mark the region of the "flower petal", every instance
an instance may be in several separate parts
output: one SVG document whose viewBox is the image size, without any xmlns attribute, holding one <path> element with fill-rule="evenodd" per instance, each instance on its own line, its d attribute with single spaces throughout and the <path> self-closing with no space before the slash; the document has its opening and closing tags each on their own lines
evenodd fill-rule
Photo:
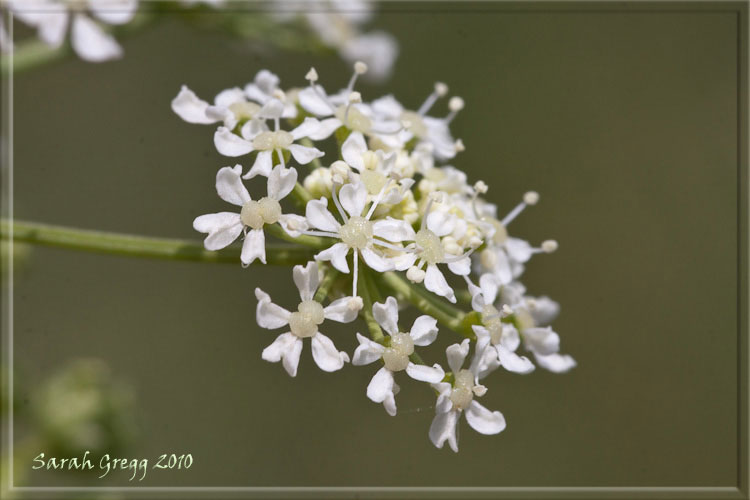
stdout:
<svg viewBox="0 0 750 500">
<path fill-rule="evenodd" d="M 299 291 L 300 297 L 302 301 L 312 300 L 319 284 L 319 271 L 317 263 L 314 261 L 309 261 L 306 266 L 298 265 L 294 266 L 293 271 L 293 280 Z"/>
<path fill-rule="evenodd" d="M 427 215 L 426 225 L 428 229 L 440 237 L 450 234 L 455 229 L 456 223 L 456 217 L 454 214 L 440 210 L 433 210 Z"/>
<path fill-rule="evenodd" d="M 100 20 L 109 24 L 118 25 L 127 23 L 134 17 L 138 4 L 138 0 L 109 0 L 105 2 L 89 0 L 88 5 L 90 12 Z"/>
<path fill-rule="evenodd" d="M 445 376 L 445 372 L 439 364 L 435 364 L 431 367 L 424 365 L 419 365 L 409 362 L 406 368 L 407 374 L 413 379 L 419 381 L 431 383 L 437 383 L 443 380 Z"/>
<path fill-rule="evenodd" d="M 384 367 L 382 367 L 375 374 L 368 385 L 367 390 L 367 397 L 373 401 L 378 403 L 382 403 L 390 393 L 391 396 L 393 393 L 394 380 L 392 372 Z"/>
<path fill-rule="evenodd" d="M 433 444 L 438 448 L 442 448 L 446 440 L 454 452 L 458 452 L 456 428 L 458 420 L 459 412 L 454 410 L 443 413 L 437 413 L 432 422 L 429 431 L 429 437 Z"/>
<path fill-rule="evenodd" d="M 261 175 L 267 177 L 272 173 L 272 151 L 258 151 L 256 159 L 251 169 L 243 176 L 243 179 L 250 179 L 258 175 Z"/>
<path fill-rule="evenodd" d="M 268 195 L 269 197 L 278 201 L 286 197 L 293 189 L 297 180 L 298 175 L 296 169 L 292 168 L 286 168 L 281 165 L 278 165 L 273 168 L 268 177 L 267 187 Z"/>
<path fill-rule="evenodd" d="M 330 261 L 335 268 L 341 272 L 345 273 L 349 273 L 349 267 L 346 258 L 349 251 L 348 245 L 341 243 L 337 243 L 329 248 L 318 253 L 315 257 L 316 260 L 321 260 Z"/>
<path fill-rule="evenodd" d="M 206 111 L 209 103 L 198 98 L 194 92 L 190 90 L 187 86 L 183 85 L 177 96 L 172 100 L 171 105 L 172 110 L 181 118 L 188 123 L 203 124 L 215 123 L 217 120 L 207 116 Z"/>
<path fill-rule="evenodd" d="M 311 117 L 306 117 L 302 123 L 290 132 L 294 140 L 298 140 L 302 138 L 308 137 L 319 130 L 321 122 L 317 118 Z"/>
<path fill-rule="evenodd" d="M 291 313 L 285 309 L 271 302 L 270 296 L 259 288 L 255 288 L 255 295 L 258 302 L 256 309 L 256 321 L 260 327 L 268 329 L 274 329 L 279 328 L 288 324 Z"/>
<path fill-rule="evenodd" d="M 340 298 L 332 302 L 324 308 L 324 318 L 342 323 L 348 323 L 354 321 L 357 317 L 361 308 L 361 299 L 349 296 Z"/>
<path fill-rule="evenodd" d="M 293 343 L 299 338 L 288 332 L 279 335 L 274 341 L 274 342 L 265 348 L 262 353 L 262 359 L 271 362 L 279 362 L 283 357 L 285 352 L 291 349 Z"/>
<path fill-rule="evenodd" d="M 508 237 L 505 242 L 505 247 L 510 257 L 515 261 L 523 263 L 529 260 L 533 253 L 532 247 L 527 241 L 516 238 Z"/>
<path fill-rule="evenodd" d="M 308 112 L 321 117 L 325 116 L 329 116 L 333 114 L 333 110 L 324 99 L 319 96 L 321 95 L 325 95 L 325 90 L 320 85 L 316 86 L 319 93 L 314 90 L 310 86 L 300 91 L 298 95 L 300 106 Z"/>
<path fill-rule="evenodd" d="M 327 372 L 332 372 L 341 369 L 345 362 L 349 361 L 348 355 L 342 351 L 338 351 L 332 341 L 326 336 L 319 332 L 311 337 L 311 343 L 313 358 L 318 366 L 323 370 Z"/>
<path fill-rule="evenodd" d="M 503 368 L 511 372 L 523 374 L 531 373 L 535 368 L 532 362 L 525 356 L 520 356 L 514 352 L 506 348 L 501 345 L 497 345 L 496 347 L 498 358 Z"/>
<path fill-rule="evenodd" d="M 294 158 L 299 164 L 304 165 L 310 162 L 316 158 L 324 156 L 324 153 L 316 148 L 304 146 L 296 144 L 292 144 L 287 148 L 291 153 Z"/>
<path fill-rule="evenodd" d="M 378 220 L 373 223 L 373 234 L 388 241 L 392 242 L 413 241 L 416 235 L 411 225 L 405 221 L 395 219 L 389 216 L 384 219 Z"/>
<path fill-rule="evenodd" d="M 214 135 L 214 143 L 216 148 L 219 153 L 225 156 L 235 157 L 247 154 L 254 150 L 253 144 L 234 134 L 227 127 L 219 126 Z"/>
<path fill-rule="evenodd" d="M 534 303 L 534 307 L 530 307 L 529 311 L 537 325 L 546 325 L 553 321 L 554 319 L 559 313 L 560 308 L 558 303 L 546 296 L 535 298 Z"/>
<path fill-rule="evenodd" d="M 324 140 L 331 136 L 338 128 L 342 126 L 341 121 L 337 118 L 329 118 L 319 122 L 319 126 L 317 130 L 309 135 L 308 136 L 311 140 L 315 141 Z"/>
<path fill-rule="evenodd" d="M 205 248 L 212 251 L 224 248 L 236 240 L 241 233 L 243 228 L 239 214 L 227 212 L 222 212 L 214 214 L 208 214 L 197 217 L 192 224 L 195 230 L 208 234 L 204 241 Z"/>
<path fill-rule="evenodd" d="M 457 275 L 462 276 L 468 276 L 471 272 L 471 259 L 467 256 L 463 258 L 449 263 L 448 262 L 448 267 L 451 272 Z"/>
<path fill-rule="evenodd" d="M 308 223 L 306 218 L 302 216 L 294 214 L 282 214 L 278 221 L 286 233 L 295 238 L 300 236 L 302 231 L 308 230 Z"/>
<path fill-rule="evenodd" d="M 342 158 L 348 165 L 357 170 L 364 170 L 364 165 L 362 155 L 368 149 L 363 136 L 361 132 L 352 132 L 344 142 L 341 149 Z"/>
<path fill-rule="evenodd" d="M 362 248 L 360 252 L 364 261 L 370 268 L 378 272 L 384 272 L 392 270 L 395 268 L 393 262 L 368 248 Z"/>
<path fill-rule="evenodd" d="M 469 406 L 465 411 L 466 419 L 469 424 L 473 429 L 482 434 L 489 435 L 497 434 L 504 430 L 506 426 L 505 420 L 502 414 L 498 411 L 491 412 L 475 400 L 472 400 Z"/>
<path fill-rule="evenodd" d="M 410 331 L 410 335 L 415 345 L 420 346 L 426 346 L 431 344 L 436 339 L 438 334 L 437 321 L 435 318 L 427 315 L 422 315 L 415 320 Z"/>
<path fill-rule="evenodd" d="M 265 239 L 264 231 L 261 229 L 253 229 L 246 234 L 243 244 L 240 258 L 243 265 L 248 266 L 257 258 L 264 264 L 266 264 Z"/>
<path fill-rule="evenodd" d="M 242 168 L 241 164 L 234 167 L 223 167 L 217 172 L 216 179 L 216 189 L 219 196 L 225 201 L 238 206 L 242 206 L 246 203 L 251 200 L 251 198 L 241 179 Z"/>
<path fill-rule="evenodd" d="M 389 295 L 384 303 L 373 303 L 372 310 L 374 317 L 378 323 L 388 334 L 393 335 L 399 333 L 398 328 L 398 304 L 395 298 Z"/>
<path fill-rule="evenodd" d="M 543 356 L 555 353 L 559 351 L 560 338 L 550 327 L 537 328 L 525 328 L 522 332 L 526 348 L 535 353 Z"/>
<path fill-rule="evenodd" d="M 346 211 L 351 216 L 361 216 L 367 200 L 367 190 L 363 183 L 358 182 L 355 184 L 346 184 L 339 189 L 338 196 L 341 204 Z"/>
<path fill-rule="evenodd" d="M 459 372 L 469 351 L 469 339 L 465 339 L 461 344 L 451 344 L 446 350 L 446 354 L 449 367 L 454 374 Z"/>
<path fill-rule="evenodd" d="M 427 268 L 424 281 L 425 287 L 430 291 L 438 295 L 447 298 L 451 303 L 456 303 L 456 299 L 454 291 L 448 284 L 442 273 L 435 264 L 429 264 Z"/>
<path fill-rule="evenodd" d="M 366 365 L 374 362 L 381 358 L 385 350 L 383 346 L 367 338 L 359 333 L 357 333 L 357 338 L 360 344 L 355 350 L 353 355 L 352 364 L 357 366 Z"/>
<path fill-rule="evenodd" d="M 104 32 L 99 25 L 92 20 L 85 16 L 79 14 L 74 16 L 71 37 L 71 43 L 75 51 L 82 59 L 93 62 L 100 62 L 121 57 L 122 55 L 122 50 L 120 46 L 112 36 Z"/>
<path fill-rule="evenodd" d="M 323 197 L 319 200 L 311 200 L 307 203 L 305 215 L 310 225 L 318 229 L 335 233 L 338 233 L 340 226 L 338 222 L 327 208 L 327 199 Z"/>
<path fill-rule="evenodd" d="M 571 356 L 558 354 L 556 353 L 548 355 L 539 355 L 535 353 L 534 356 L 540 367 L 555 373 L 563 373 L 568 371 L 577 365 L 576 361 Z"/>
</svg>

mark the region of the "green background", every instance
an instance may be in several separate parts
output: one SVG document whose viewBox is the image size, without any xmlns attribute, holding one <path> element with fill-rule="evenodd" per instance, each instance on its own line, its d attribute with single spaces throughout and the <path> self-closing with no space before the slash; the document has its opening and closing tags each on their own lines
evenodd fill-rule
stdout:
<svg viewBox="0 0 750 500">
<path fill-rule="evenodd" d="M 365 388 L 376 367 L 350 367 L 330 375 L 315 367 L 306 344 L 296 379 L 259 356 L 277 334 L 255 326 L 253 288 L 261 286 L 283 305 L 294 306 L 296 293 L 289 269 L 149 261 L 35 248 L 28 264 L 17 273 L 14 293 L 16 378 L 31 389 L 75 357 L 98 357 L 135 388 L 140 436 L 126 456 L 153 460 L 161 453 L 192 453 L 195 463 L 189 471 L 150 471 L 142 486 L 728 486 L 737 478 L 737 155 L 737 16 L 730 12 L 507 10 L 500 4 L 458 11 L 443 3 L 434 10 L 383 8 L 373 24 L 399 38 L 401 51 L 392 80 L 382 85 L 358 85 L 366 100 L 391 92 L 405 105 L 416 108 L 439 79 L 467 101 L 452 128 L 468 147 L 453 164 L 490 185 L 489 195 L 505 213 L 531 188 L 541 193 L 541 202 L 512 223 L 511 233 L 537 243 L 552 237 L 561 243 L 557 253 L 532 259 L 523 280 L 532 294 L 553 296 L 563 309 L 553 326 L 580 365 L 567 375 L 554 375 L 539 369 L 528 377 L 497 371 L 487 381 L 486 407 L 503 411 L 509 426 L 499 436 L 482 436 L 460 422 L 460 454 L 434 448 L 427 437 L 435 398 L 419 384 L 403 381 L 395 419 L 365 397 Z M 19 219 L 155 236 L 200 238 L 190 227 L 195 216 L 228 208 L 213 191 L 216 169 L 235 162 L 215 153 L 211 126 L 186 125 L 168 107 L 183 83 L 208 100 L 221 89 L 246 83 L 263 67 L 278 73 L 284 86 L 302 86 L 304 73 L 314 64 L 328 89 L 344 86 L 351 70 L 337 58 L 267 49 L 169 21 L 123 40 L 124 60 L 98 65 L 71 59 L 15 77 L 15 216 Z M 30 479 L 36 485 L 129 485 L 124 471 L 107 482 L 82 474 L 35 472 Z M 338 347 L 352 353 L 361 324 L 324 326 Z M 443 348 L 455 340 L 447 331 L 422 356 L 431 363 L 444 361 Z M 20 443 L 25 427 L 21 421 L 16 432 Z"/>
</svg>

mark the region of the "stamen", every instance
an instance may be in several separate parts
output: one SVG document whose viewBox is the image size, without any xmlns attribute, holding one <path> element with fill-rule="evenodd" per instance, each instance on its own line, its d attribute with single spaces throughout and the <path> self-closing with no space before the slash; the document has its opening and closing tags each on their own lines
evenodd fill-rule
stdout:
<svg viewBox="0 0 750 500">
<path fill-rule="evenodd" d="M 352 92 L 355 84 L 359 75 L 366 73 L 368 68 L 366 64 L 360 61 L 356 61 L 354 65 L 354 72 L 347 86 L 347 91 Z"/>
<path fill-rule="evenodd" d="M 448 90 L 448 86 L 441 82 L 436 82 L 434 87 L 434 91 L 430 94 L 421 106 L 417 112 L 421 116 L 422 116 L 429 111 L 429 110 L 439 98 L 447 94 Z"/>
<path fill-rule="evenodd" d="M 341 237 L 337 234 L 323 231 L 311 230 L 304 230 L 299 232 L 302 234 L 312 236 L 328 237 L 333 238 L 337 238 Z"/>
<path fill-rule="evenodd" d="M 276 149 L 276 152 L 279 158 L 282 169 L 286 168 L 285 166 L 285 162 L 283 152 L 281 149 Z"/>
<path fill-rule="evenodd" d="M 449 108 L 450 112 L 445 118 L 446 123 L 449 124 L 455 117 L 458 112 L 463 109 L 464 105 L 463 99 L 457 96 L 455 96 L 450 99 L 449 104 Z"/>
<path fill-rule="evenodd" d="M 353 256 L 353 291 L 352 296 L 358 296 L 357 291 L 358 269 L 358 249 L 354 247 Z"/>
<path fill-rule="evenodd" d="M 534 205 L 538 202 L 539 198 L 538 192 L 530 191 L 524 194 L 523 201 L 520 203 L 503 218 L 501 222 L 502 226 L 506 226 L 516 218 L 527 206 Z"/>
<path fill-rule="evenodd" d="M 407 253 L 414 253 L 418 252 L 415 249 L 411 248 L 400 247 L 386 242 L 375 239 L 373 238 L 372 243 L 379 246 L 397 251 L 401 251 Z"/>
<path fill-rule="evenodd" d="M 532 249 L 533 253 L 553 253 L 558 249 L 558 245 L 557 241 L 553 240 L 545 240 L 541 245 L 541 247 Z"/>
<path fill-rule="evenodd" d="M 407 279 L 414 283 L 420 283 L 424 280 L 426 273 L 422 270 L 417 267 L 413 266 L 409 268 L 406 274 Z"/>
<path fill-rule="evenodd" d="M 460 138 L 456 140 L 454 144 L 454 148 L 457 153 L 465 151 L 465 147 L 463 142 Z"/>
<path fill-rule="evenodd" d="M 338 198 L 337 192 L 336 189 L 336 184 L 334 184 L 331 191 L 332 193 L 332 197 L 337 208 L 344 222 L 344 223 L 348 222 L 348 217 L 346 213 L 342 207 Z"/>
<path fill-rule="evenodd" d="M 312 87 L 317 80 L 318 80 L 318 76 L 317 72 L 314 67 L 311 67 L 310 69 L 305 76 L 305 79 L 310 82 L 310 84 Z"/>
</svg>

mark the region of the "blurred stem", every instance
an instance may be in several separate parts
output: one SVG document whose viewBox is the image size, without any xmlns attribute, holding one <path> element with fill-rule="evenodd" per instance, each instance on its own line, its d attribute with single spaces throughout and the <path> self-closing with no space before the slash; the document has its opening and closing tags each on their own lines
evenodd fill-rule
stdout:
<svg viewBox="0 0 750 500">
<path fill-rule="evenodd" d="M 443 325 L 467 338 L 477 339 L 471 327 L 474 322 L 474 315 L 469 315 L 451 305 L 442 302 L 420 286 L 410 282 L 395 272 L 387 272 L 380 275 L 384 283 L 396 293 L 402 296 L 421 311 L 435 318 Z"/>
<path fill-rule="evenodd" d="M 340 272 L 333 268 L 328 268 L 325 272 L 325 277 L 319 286 L 314 296 L 314 300 L 321 303 L 326 299 L 329 293 L 331 288 L 338 277 Z"/>
<path fill-rule="evenodd" d="M 313 198 L 309 191 L 302 186 L 298 181 L 296 183 L 292 191 L 292 195 L 294 196 L 296 200 L 302 207 L 306 207 L 307 203 Z"/>
<path fill-rule="evenodd" d="M 365 266 L 360 266 L 360 273 L 358 285 L 360 295 L 363 301 L 363 308 L 360 313 L 365 321 L 369 330 L 372 340 L 381 344 L 386 340 L 380 326 L 375 319 L 372 310 L 373 302 L 373 298 L 371 294 L 371 282 L 369 273 L 365 270 Z"/>
<path fill-rule="evenodd" d="M 206 250 L 202 243 L 176 239 L 156 238 L 88 230 L 20 221 L 12 223 L 3 219 L 0 223 L 0 235 L 4 239 L 9 239 L 12 231 L 13 241 L 60 248 L 133 257 L 235 264 L 239 262 L 241 249 L 234 247 L 215 252 Z M 305 263 L 312 259 L 314 253 L 311 249 L 295 246 L 280 246 L 266 245 L 267 262 L 271 265 L 287 266 Z"/>
<path fill-rule="evenodd" d="M 302 235 L 295 237 L 290 235 L 278 224 L 273 224 L 271 225 L 265 225 L 264 230 L 275 237 L 283 240 L 314 248 L 325 248 L 333 244 L 326 238 L 316 236 Z"/>
</svg>

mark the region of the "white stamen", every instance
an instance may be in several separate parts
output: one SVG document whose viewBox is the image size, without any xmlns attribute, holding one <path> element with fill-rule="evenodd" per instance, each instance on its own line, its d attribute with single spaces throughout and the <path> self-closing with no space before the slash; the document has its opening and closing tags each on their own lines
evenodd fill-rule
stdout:
<svg viewBox="0 0 750 500">
<path fill-rule="evenodd" d="M 367 64 L 361 61 L 357 61 L 354 65 L 354 71 L 358 74 L 364 74 L 368 71 L 368 67 Z"/>
<path fill-rule="evenodd" d="M 349 93 L 348 99 L 349 103 L 361 103 L 362 101 L 362 97 L 360 93 L 356 91 L 353 91 Z"/>
<path fill-rule="evenodd" d="M 456 152 L 462 152 L 466 149 L 462 139 L 460 139 L 460 138 L 456 140 L 454 144 L 454 148 Z"/>
<path fill-rule="evenodd" d="M 357 248 L 354 248 L 353 255 L 353 291 L 352 296 L 358 296 L 357 291 L 358 269 L 358 252 Z"/>
<path fill-rule="evenodd" d="M 429 111 L 436 101 L 447 93 L 448 89 L 447 85 L 441 82 L 437 82 L 434 87 L 434 91 L 428 96 L 424 102 L 420 107 L 417 112 L 418 115 L 422 116 Z"/>
<path fill-rule="evenodd" d="M 442 97 L 446 95 L 449 89 L 447 85 L 445 83 L 441 82 L 436 82 L 434 87 L 435 91 L 436 94 L 440 97 Z"/>
<path fill-rule="evenodd" d="M 406 274 L 407 279 L 414 283 L 420 283 L 425 279 L 426 272 L 414 266 L 409 268 Z"/>
<path fill-rule="evenodd" d="M 309 81 L 311 85 L 318 80 L 318 74 L 314 67 L 311 67 L 310 69 L 305 76 L 305 79 Z"/>
<path fill-rule="evenodd" d="M 539 195 L 537 192 L 533 191 L 528 191 L 530 192 L 525 193 L 523 197 L 523 201 L 528 205 L 532 206 L 536 204 L 539 200 Z"/>
<path fill-rule="evenodd" d="M 334 203 L 338 210 L 340 215 L 342 218 L 345 224 L 348 220 L 348 217 L 341 204 L 340 203 L 337 193 L 336 189 L 336 185 L 334 185 L 331 190 Z"/>
<path fill-rule="evenodd" d="M 488 192 L 488 187 L 487 185 L 484 181 L 480 180 L 473 185 L 475 191 L 480 194 L 484 194 Z"/>
<path fill-rule="evenodd" d="M 558 244 L 557 241 L 553 240 L 547 240 L 542 243 L 541 248 L 545 253 L 551 253 L 555 252 L 558 248 Z"/>
<path fill-rule="evenodd" d="M 449 110 L 454 113 L 459 111 L 463 109 L 464 107 L 464 102 L 462 98 L 457 96 L 453 96 L 449 101 Z"/>
</svg>

